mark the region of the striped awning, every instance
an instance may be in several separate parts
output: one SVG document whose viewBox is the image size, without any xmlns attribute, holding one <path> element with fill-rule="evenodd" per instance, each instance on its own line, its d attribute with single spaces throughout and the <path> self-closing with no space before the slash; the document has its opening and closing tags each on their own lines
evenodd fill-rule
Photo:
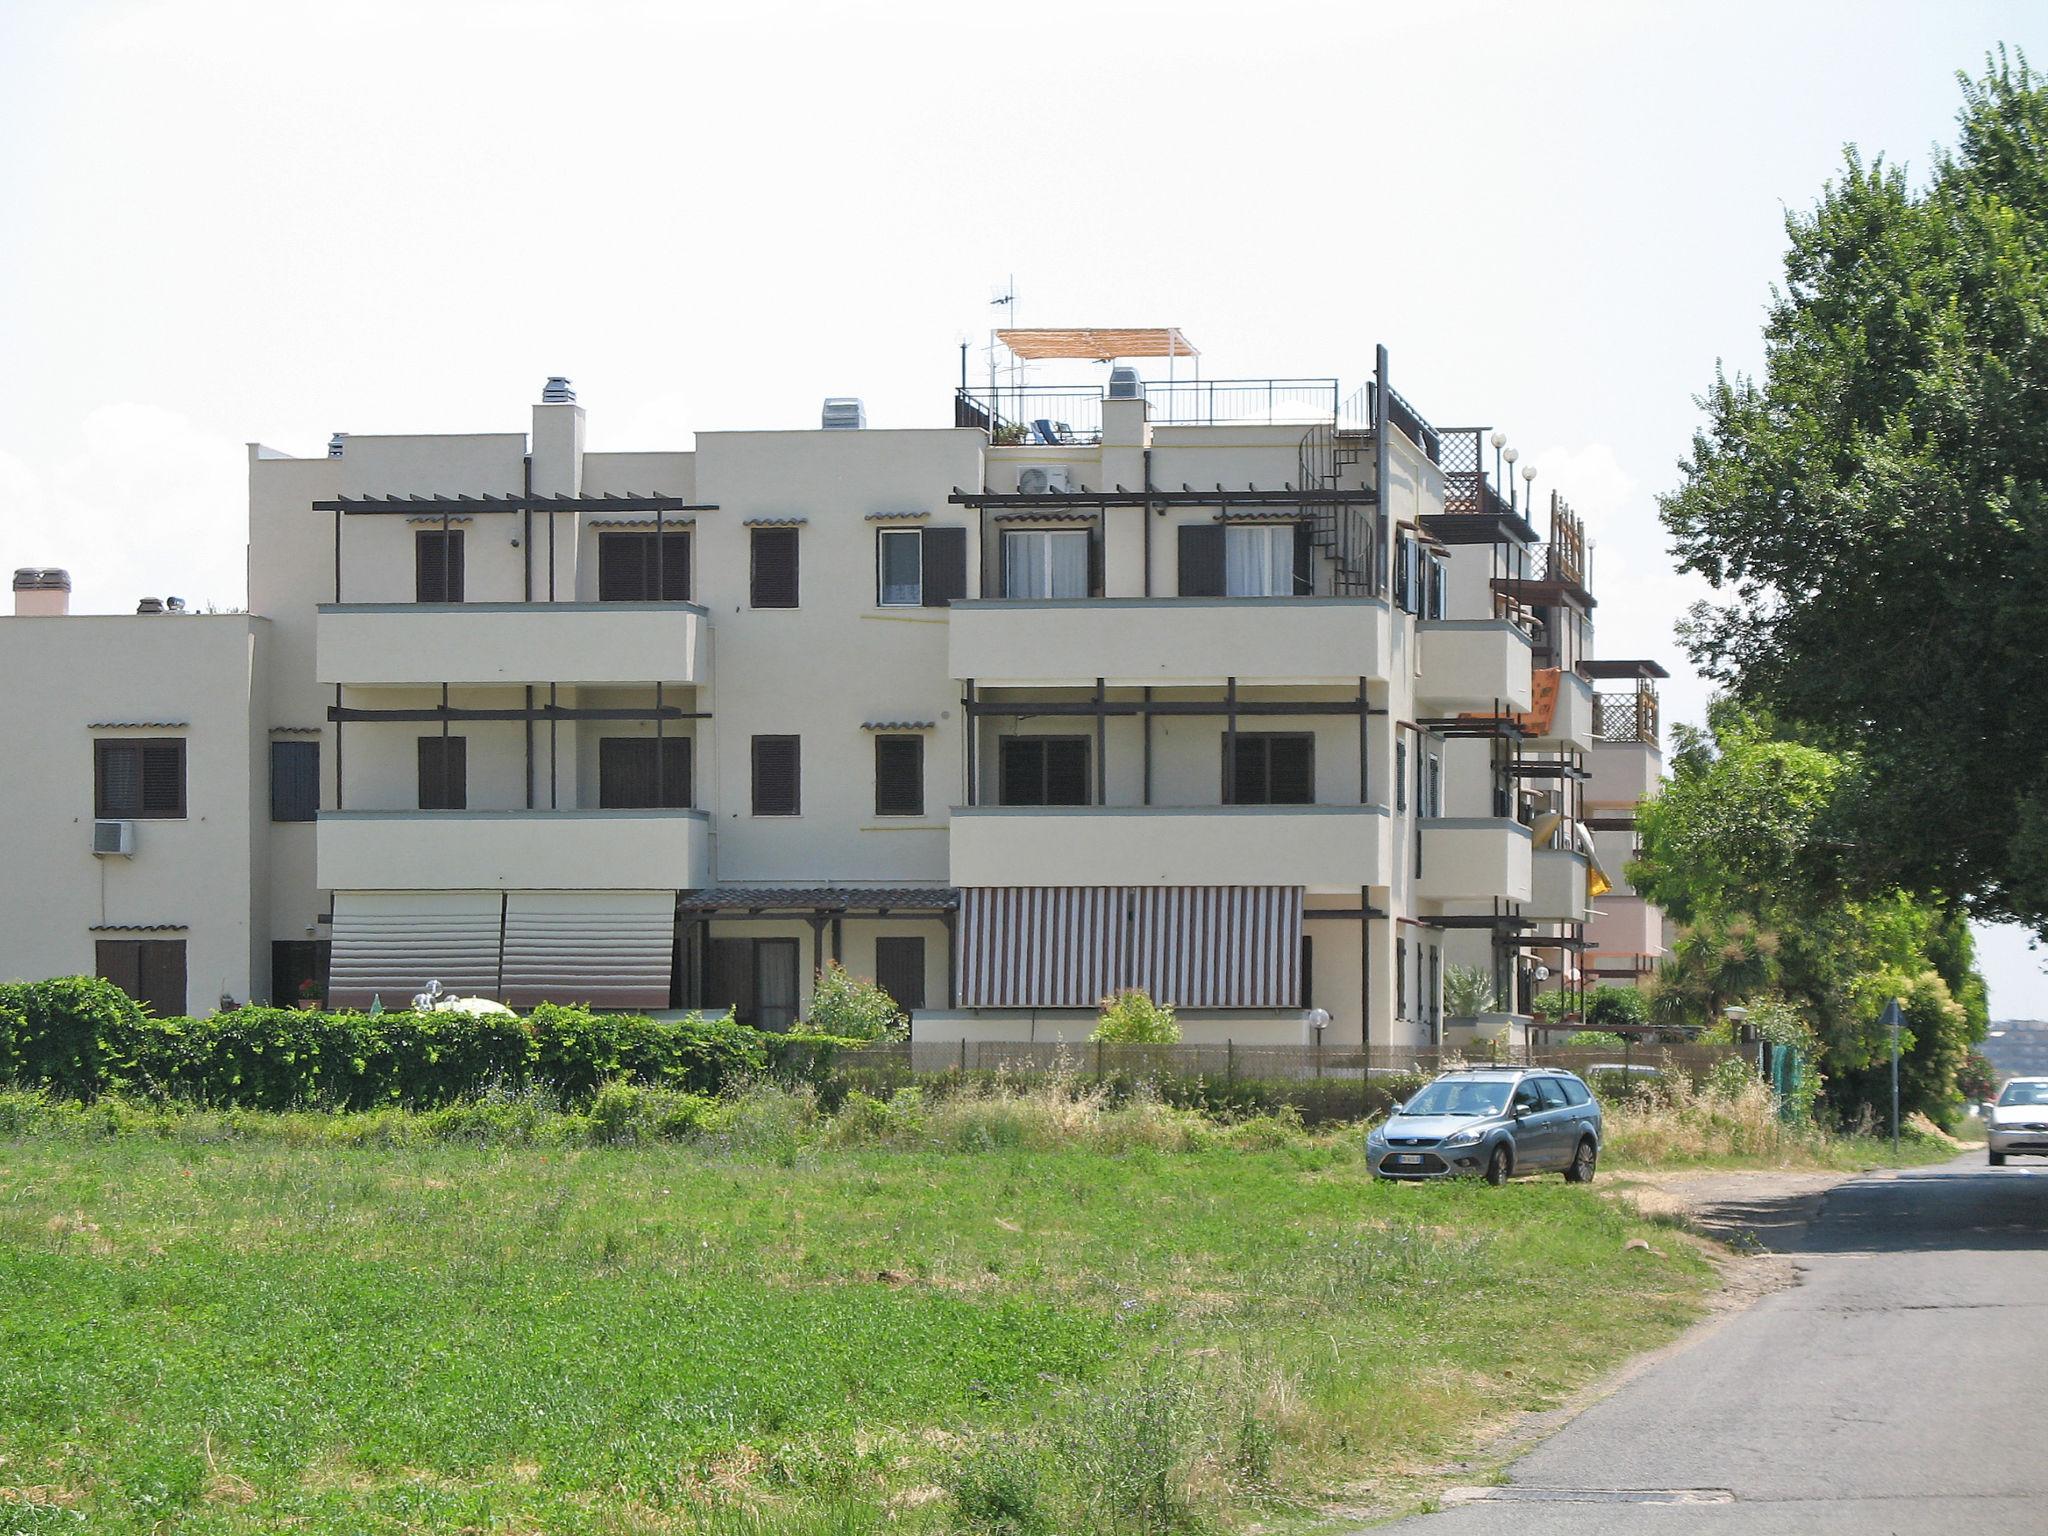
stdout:
<svg viewBox="0 0 2048 1536">
<path fill-rule="evenodd" d="M 378 998 L 386 1009 L 403 1009 L 430 981 L 439 980 L 446 991 L 457 996 L 498 997 L 502 896 L 495 892 L 335 892 L 329 999 L 333 1007 L 362 1009 Z"/>
<path fill-rule="evenodd" d="M 962 888 L 955 988 L 960 1006 L 998 1008 L 1093 1008 L 1120 988 L 1142 988 L 1158 1003 L 1187 1008 L 1291 1009 L 1300 1005 L 1303 889 L 1291 886 L 1195 887 L 1143 886 L 1042 888 L 972 887 Z"/>
<path fill-rule="evenodd" d="M 664 1008 L 669 1004 L 675 925 L 675 896 L 667 891 L 594 892 L 510 892 L 506 898 L 503 957 L 503 1001 L 518 1009 L 542 1002 L 583 1003 L 602 1009 Z"/>
</svg>

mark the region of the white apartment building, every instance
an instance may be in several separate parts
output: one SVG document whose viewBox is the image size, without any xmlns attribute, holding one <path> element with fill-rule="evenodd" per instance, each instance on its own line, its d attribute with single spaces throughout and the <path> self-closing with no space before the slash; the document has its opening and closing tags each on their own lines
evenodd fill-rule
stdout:
<svg viewBox="0 0 2048 1536">
<path fill-rule="evenodd" d="M 1348 396 L 1334 380 L 1147 379 L 1095 363 L 1192 354 L 1178 331 L 1010 331 L 1004 341 L 1027 364 L 1065 363 L 1095 382 L 962 385 L 947 426 L 871 430 L 854 402 L 830 402 L 819 430 L 706 432 L 677 452 L 590 453 L 568 383 L 552 379 L 526 433 L 343 437 L 313 458 L 250 447 L 249 615 L 69 616 L 48 571 L 18 573 L 16 618 L 0 620 L 0 679 L 10 720 L 32 722 L 1 794 L 0 977 L 99 969 L 164 1011 L 208 1011 L 223 999 L 399 1005 L 430 980 L 523 1007 L 549 999 L 646 1010 L 729 1007 L 770 1028 L 801 1017 L 816 969 L 833 958 L 889 987 L 923 1039 L 1078 1039 L 1108 991 L 1138 985 L 1178 1008 L 1189 1040 L 1301 1042 L 1309 1008 L 1327 1011 L 1330 1046 L 1429 1044 L 1444 1029 L 1440 979 L 1450 963 L 1490 968 L 1512 1017 L 1541 977 L 1588 982 L 1589 874 L 1622 875 L 1605 828 L 1656 782 L 1656 726 L 1610 742 L 1593 679 L 1658 675 L 1650 664 L 1593 662 L 1584 536 L 1555 497 L 1543 532 L 1487 472 L 1483 429 L 1436 429 L 1377 377 Z M 1649 916 L 1608 948 L 1653 962 Z"/>
</svg>

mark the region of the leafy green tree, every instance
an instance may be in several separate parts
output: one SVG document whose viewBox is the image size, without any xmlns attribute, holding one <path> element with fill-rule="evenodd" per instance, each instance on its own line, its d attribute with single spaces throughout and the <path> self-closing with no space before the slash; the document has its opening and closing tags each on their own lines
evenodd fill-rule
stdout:
<svg viewBox="0 0 2048 1536">
<path fill-rule="evenodd" d="M 1648 1001 L 1642 991 L 1635 986 L 1615 985 L 1596 988 L 1589 996 L 1586 1012 L 1586 1021 L 1592 1026 L 1639 1026 L 1649 1023 Z"/>
<path fill-rule="evenodd" d="M 907 1033 L 908 1021 L 896 1001 L 872 979 L 852 974 L 836 961 L 829 961 L 816 980 L 809 1008 L 799 1032 L 855 1040 L 901 1039 Z"/>
<path fill-rule="evenodd" d="M 1862 890 L 1946 891 L 1984 918 L 2014 918 L 2048 934 L 2048 790 L 2036 768 L 2048 753 L 2048 718 L 2035 696 L 2048 670 L 2048 211 L 2048 84 L 2002 47 L 1978 81 L 1964 80 L 1959 140 L 1914 185 L 1900 168 L 1847 151 L 1843 172 L 1810 210 L 1788 214 L 1785 280 L 1769 307 L 1762 378 L 1716 376 L 1680 487 L 1660 502 L 1680 566 L 1706 576 L 1723 601 L 1697 606 L 1681 633 L 1697 665 L 1750 704 L 1764 706 L 1853 769 L 1836 787 L 1822 876 L 1840 869 Z M 1777 834 L 1767 825 L 1756 840 L 1728 839 L 1742 879 L 1785 875 Z M 1788 776 L 1811 770 L 1796 754 L 1778 754 Z"/>
</svg>

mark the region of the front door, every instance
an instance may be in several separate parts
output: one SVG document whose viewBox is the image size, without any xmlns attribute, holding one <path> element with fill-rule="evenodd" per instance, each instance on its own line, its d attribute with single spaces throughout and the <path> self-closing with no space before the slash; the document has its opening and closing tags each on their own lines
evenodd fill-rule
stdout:
<svg viewBox="0 0 2048 1536">
<path fill-rule="evenodd" d="M 793 937 L 756 940 L 755 960 L 756 1026 L 764 1030 L 785 1031 L 797 1021 L 799 998 L 798 981 L 799 943 Z"/>
</svg>

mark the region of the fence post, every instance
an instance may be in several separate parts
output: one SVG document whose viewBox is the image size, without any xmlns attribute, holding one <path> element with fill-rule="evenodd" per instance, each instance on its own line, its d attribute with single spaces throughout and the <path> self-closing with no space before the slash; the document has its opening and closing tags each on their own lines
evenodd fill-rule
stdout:
<svg viewBox="0 0 2048 1536">
<path fill-rule="evenodd" d="M 1226 1084 L 1234 1085 L 1235 1076 L 1234 1071 L 1234 1041 L 1226 1039 Z"/>
<path fill-rule="evenodd" d="M 1103 1055 L 1103 1043 L 1097 1039 L 1095 1054 L 1095 1079 L 1098 1084 L 1102 1081 L 1103 1073 L 1102 1059 Z"/>
<path fill-rule="evenodd" d="M 960 1053 L 959 1070 L 963 1080 L 967 1072 L 967 1050 L 968 1042 L 963 1033 L 960 1043 Z"/>
</svg>

